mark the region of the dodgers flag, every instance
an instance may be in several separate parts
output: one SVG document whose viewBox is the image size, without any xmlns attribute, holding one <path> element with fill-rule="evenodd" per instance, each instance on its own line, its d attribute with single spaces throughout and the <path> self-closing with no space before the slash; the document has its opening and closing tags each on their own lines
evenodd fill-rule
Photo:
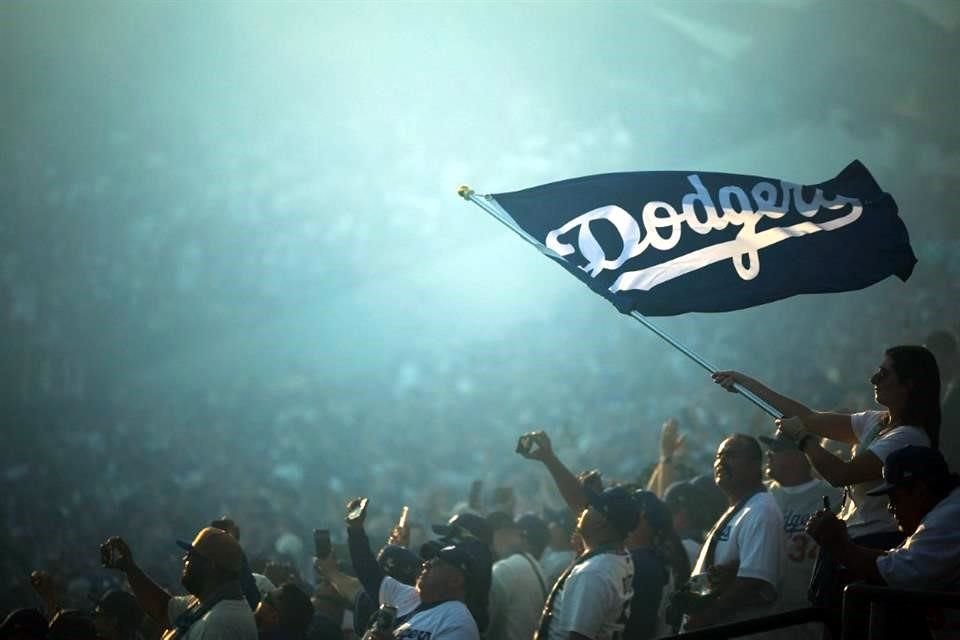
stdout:
<svg viewBox="0 0 960 640">
<path fill-rule="evenodd" d="M 571 179 L 519 191 L 489 195 L 529 237 L 545 246 L 548 254 L 597 293 L 608 299 L 623 313 L 637 312 L 649 316 L 667 316 L 690 312 L 720 312 L 750 307 L 799 294 L 844 291 L 864 288 L 894 274 L 905 282 L 917 262 L 893 197 L 882 190 L 865 167 L 855 160 L 833 179 L 815 185 L 801 185 L 776 179 L 732 174 L 683 171 L 614 173 Z"/>
</svg>

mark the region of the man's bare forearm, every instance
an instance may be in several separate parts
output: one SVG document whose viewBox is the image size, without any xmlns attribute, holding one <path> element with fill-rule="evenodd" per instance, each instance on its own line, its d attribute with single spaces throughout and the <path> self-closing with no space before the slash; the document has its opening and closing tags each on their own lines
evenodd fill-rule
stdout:
<svg viewBox="0 0 960 640">
<path fill-rule="evenodd" d="M 126 569 L 125 574 L 133 592 L 144 611 L 152 618 L 166 626 L 170 625 L 167 617 L 168 607 L 171 597 L 169 593 L 158 585 L 135 564 Z"/>
<path fill-rule="evenodd" d="M 577 513 L 583 510 L 587 505 L 587 501 L 582 486 L 576 477 L 554 454 L 549 457 L 544 459 L 543 462 L 552 476 L 557 487 L 570 509 Z"/>
</svg>

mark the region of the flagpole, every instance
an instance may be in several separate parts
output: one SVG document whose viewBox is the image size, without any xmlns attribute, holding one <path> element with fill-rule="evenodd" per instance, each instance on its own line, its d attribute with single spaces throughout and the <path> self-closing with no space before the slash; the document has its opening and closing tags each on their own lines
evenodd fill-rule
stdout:
<svg viewBox="0 0 960 640">
<path fill-rule="evenodd" d="M 477 194 L 468 185 L 461 185 L 456 192 L 464 199 L 472 202 L 478 206 L 547 256 L 562 258 L 541 243 L 517 225 L 504 210 L 487 196 Z M 636 311 L 632 311 L 629 315 L 662 339 L 712 374 L 716 372 L 717 368 L 652 323 L 643 315 Z M 767 402 L 739 383 L 733 383 L 734 389 L 770 416 L 776 418 L 782 418 L 783 414 Z"/>
</svg>

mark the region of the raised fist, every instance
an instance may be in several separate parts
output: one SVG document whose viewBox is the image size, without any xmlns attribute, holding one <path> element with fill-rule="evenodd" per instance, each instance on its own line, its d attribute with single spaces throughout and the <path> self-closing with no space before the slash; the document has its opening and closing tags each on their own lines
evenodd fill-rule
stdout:
<svg viewBox="0 0 960 640">
<path fill-rule="evenodd" d="M 101 557 L 101 562 L 104 567 L 119 570 L 126 572 L 133 566 L 133 555 L 128 545 L 122 538 L 114 536 L 106 540 L 100 547 Z"/>
</svg>

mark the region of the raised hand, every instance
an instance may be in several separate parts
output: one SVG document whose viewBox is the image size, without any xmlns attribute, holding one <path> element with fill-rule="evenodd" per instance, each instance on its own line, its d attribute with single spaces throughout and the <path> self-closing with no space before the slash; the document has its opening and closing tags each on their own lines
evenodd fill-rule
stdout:
<svg viewBox="0 0 960 640">
<path fill-rule="evenodd" d="M 364 525 L 367 511 L 367 498 L 355 498 L 349 501 L 346 506 L 345 521 L 349 527 L 354 528 L 362 529 Z"/>
<path fill-rule="evenodd" d="M 684 444 L 685 436 L 679 434 L 679 423 L 675 418 L 671 417 L 661 426 L 660 441 L 660 454 L 662 459 L 671 459 L 675 455 L 682 450 Z"/>
<path fill-rule="evenodd" d="M 545 431 L 541 430 L 527 433 L 520 437 L 517 447 L 517 452 L 525 458 L 530 459 L 543 461 L 550 458 L 554 455 L 551 442 Z"/>
<path fill-rule="evenodd" d="M 116 569 L 126 572 L 134 565 L 132 552 L 126 542 L 120 537 L 115 536 L 106 540 L 100 547 L 102 565 L 107 568 Z"/>
</svg>

